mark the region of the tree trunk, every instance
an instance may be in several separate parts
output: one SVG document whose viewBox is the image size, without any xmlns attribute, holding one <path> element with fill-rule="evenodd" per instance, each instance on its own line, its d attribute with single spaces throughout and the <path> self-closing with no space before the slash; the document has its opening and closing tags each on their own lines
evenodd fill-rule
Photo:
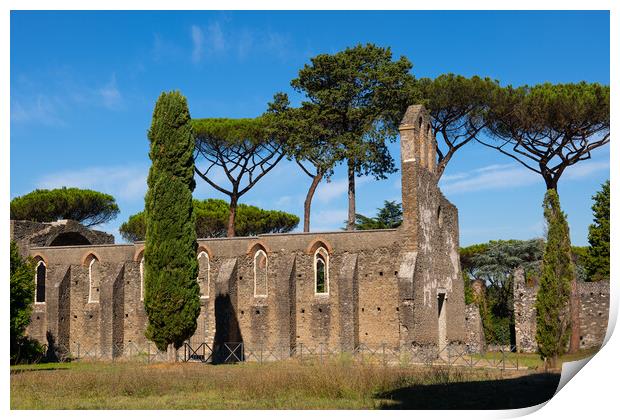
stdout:
<svg viewBox="0 0 620 420">
<path fill-rule="evenodd" d="M 575 353 L 579 351 L 580 345 L 580 324 L 579 315 L 580 301 L 577 286 L 577 280 L 576 276 L 574 276 L 571 283 L 570 309 L 571 325 L 571 334 L 569 348 L 568 353 Z"/>
<path fill-rule="evenodd" d="M 356 219 L 355 196 L 355 170 L 353 161 L 349 159 L 348 162 L 348 213 L 347 230 L 356 230 Z"/>
<path fill-rule="evenodd" d="M 553 177 L 551 176 L 547 176 L 543 175 L 544 180 L 546 184 L 547 190 L 555 190 L 557 193 L 557 180 L 553 179 Z"/>
<path fill-rule="evenodd" d="M 174 346 L 173 344 L 169 344 L 167 350 L 167 356 L 168 362 L 176 362 L 178 359 L 178 351 Z"/>
<path fill-rule="evenodd" d="M 235 192 L 231 195 L 229 208 L 229 217 L 227 231 L 227 237 L 235 237 L 235 225 L 236 211 L 238 198 Z"/>
<path fill-rule="evenodd" d="M 304 232 L 310 232 L 310 219 L 311 203 L 315 192 L 323 176 L 323 173 L 317 173 L 313 178 L 312 182 L 307 194 L 304 204 Z"/>
</svg>

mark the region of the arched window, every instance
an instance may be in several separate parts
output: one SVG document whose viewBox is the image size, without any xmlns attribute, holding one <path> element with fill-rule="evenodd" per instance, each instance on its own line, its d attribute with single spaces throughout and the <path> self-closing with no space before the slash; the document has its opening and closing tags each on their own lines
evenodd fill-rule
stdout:
<svg viewBox="0 0 620 420">
<path fill-rule="evenodd" d="M 90 255 L 87 261 L 88 265 L 89 291 L 88 303 L 98 303 L 100 295 L 100 281 L 101 277 L 100 268 L 100 262 L 94 255 Z"/>
<path fill-rule="evenodd" d="M 140 300 L 143 301 L 144 299 L 144 256 L 142 256 L 140 260 L 139 268 L 140 278 Z"/>
<path fill-rule="evenodd" d="M 46 275 L 46 266 L 43 260 L 39 260 L 36 265 L 35 280 L 35 303 L 45 303 L 45 297 Z"/>
<path fill-rule="evenodd" d="M 254 297 L 266 297 L 268 293 L 267 288 L 267 276 L 268 264 L 267 255 L 263 249 L 258 249 L 254 255 Z"/>
<path fill-rule="evenodd" d="M 315 285 L 315 294 L 321 294 L 325 295 L 329 294 L 329 255 L 327 251 L 323 247 L 319 247 L 314 254 L 314 263 Z"/>
<path fill-rule="evenodd" d="M 198 256 L 198 278 L 197 278 L 200 289 L 200 298 L 209 298 L 209 281 L 210 261 L 207 252 L 201 251 Z"/>
</svg>

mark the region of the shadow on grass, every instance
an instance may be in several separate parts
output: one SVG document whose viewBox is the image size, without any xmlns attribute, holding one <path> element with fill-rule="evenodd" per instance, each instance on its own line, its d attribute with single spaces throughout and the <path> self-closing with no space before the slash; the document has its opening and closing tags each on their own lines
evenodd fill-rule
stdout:
<svg viewBox="0 0 620 420">
<path fill-rule="evenodd" d="M 45 371 L 61 370 L 65 370 L 71 368 L 68 366 L 55 365 L 51 366 L 31 365 L 27 365 L 23 366 L 12 366 L 10 370 L 10 374 L 15 374 L 24 372 Z"/>
<path fill-rule="evenodd" d="M 522 408 L 536 405 L 551 399 L 557 388 L 560 378 L 560 374 L 543 373 L 530 375 L 509 379 L 453 383 L 442 385 L 421 385 L 397 389 L 377 395 L 379 399 L 391 400 L 381 404 L 380 409 L 488 409 L 509 409 Z"/>
</svg>

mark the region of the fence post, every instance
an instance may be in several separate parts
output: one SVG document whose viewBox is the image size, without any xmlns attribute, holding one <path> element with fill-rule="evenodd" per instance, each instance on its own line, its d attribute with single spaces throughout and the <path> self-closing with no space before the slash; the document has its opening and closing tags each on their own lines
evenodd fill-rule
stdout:
<svg viewBox="0 0 620 420">
<path fill-rule="evenodd" d="M 385 367 L 387 365 L 386 354 L 386 344 L 384 343 L 382 343 L 382 353 L 383 363 Z"/>
</svg>

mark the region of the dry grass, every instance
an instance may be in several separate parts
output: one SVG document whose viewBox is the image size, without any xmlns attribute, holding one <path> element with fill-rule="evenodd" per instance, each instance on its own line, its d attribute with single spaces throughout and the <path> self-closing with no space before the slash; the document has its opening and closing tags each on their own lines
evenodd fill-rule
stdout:
<svg viewBox="0 0 620 420">
<path fill-rule="evenodd" d="M 93 409 L 97 408 L 118 409 L 260 409 L 269 408 L 302 409 L 373 408 L 389 406 L 391 390 L 420 386 L 452 384 L 473 381 L 492 381 L 500 378 L 500 372 L 477 370 L 373 366 L 340 361 L 322 365 L 288 361 L 264 364 L 206 365 L 196 363 L 156 364 L 120 363 L 81 363 L 41 365 L 36 368 L 13 369 L 11 376 L 11 409 Z"/>
</svg>

